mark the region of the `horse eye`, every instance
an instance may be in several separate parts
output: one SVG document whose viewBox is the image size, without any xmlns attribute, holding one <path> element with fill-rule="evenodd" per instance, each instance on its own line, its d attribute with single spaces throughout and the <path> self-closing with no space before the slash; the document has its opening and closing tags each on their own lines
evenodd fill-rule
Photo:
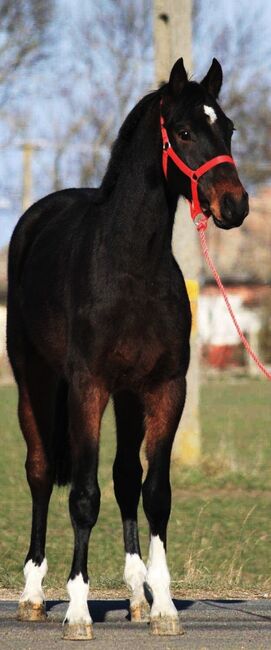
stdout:
<svg viewBox="0 0 271 650">
<path fill-rule="evenodd" d="M 191 140 L 191 136 L 189 131 L 187 130 L 183 130 L 179 132 L 178 135 L 183 141 L 187 141 Z"/>
</svg>

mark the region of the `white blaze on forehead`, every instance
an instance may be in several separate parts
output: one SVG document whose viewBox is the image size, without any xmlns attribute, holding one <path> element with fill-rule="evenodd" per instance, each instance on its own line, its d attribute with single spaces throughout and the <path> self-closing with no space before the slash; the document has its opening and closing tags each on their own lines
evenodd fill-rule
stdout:
<svg viewBox="0 0 271 650">
<path fill-rule="evenodd" d="M 211 124 L 212 124 L 216 121 L 217 117 L 217 116 L 213 108 L 209 106 L 205 105 L 204 106 L 204 111 L 205 113 L 208 117 Z"/>
</svg>

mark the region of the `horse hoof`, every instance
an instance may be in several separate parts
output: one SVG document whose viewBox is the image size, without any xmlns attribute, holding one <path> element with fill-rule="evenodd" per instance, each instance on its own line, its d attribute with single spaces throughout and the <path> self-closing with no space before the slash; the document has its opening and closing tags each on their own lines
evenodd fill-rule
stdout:
<svg viewBox="0 0 271 650">
<path fill-rule="evenodd" d="M 184 631 L 180 624 L 178 617 L 164 616 L 156 616 L 151 618 L 150 622 L 151 634 L 154 635 L 164 636 L 169 635 L 180 635 L 184 634 Z"/>
<path fill-rule="evenodd" d="M 44 603 L 38 604 L 33 603 L 29 601 L 19 602 L 17 614 L 17 619 L 20 621 L 39 621 L 37 622 L 46 621 L 47 617 L 45 605 Z"/>
<path fill-rule="evenodd" d="M 65 640 L 88 640 L 94 638 L 93 630 L 93 626 L 89 623 L 81 623 L 73 624 L 65 623 L 64 626 L 62 638 Z"/>
<path fill-rule="evenodd" d="M 130 606 L 130 609 L 131 621 L 136 623 L 139 622 L 143 623 L 144 622 L 149 622 L 150 618 L 150 608 L 147 602 L 145 601 L 132 606 Z"/>
</svg>

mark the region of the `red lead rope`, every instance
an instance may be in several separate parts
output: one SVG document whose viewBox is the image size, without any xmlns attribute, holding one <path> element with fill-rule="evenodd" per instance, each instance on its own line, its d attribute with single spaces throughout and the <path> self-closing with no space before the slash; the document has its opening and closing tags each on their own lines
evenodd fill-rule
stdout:
<svg viewBox="0 0 271 650">
<path fill-rule="evenodd" d="M 168 166 L 168 158 L 171 158 L 174 163 L 184 174 L 190 178 L 191 184 L 191 195 L 190 208 L 191 216 L 199 232 L 202 250 L 209 267 L 221 292 L 234 325 L 243 344 L 248 353 L 266 377 L 271 380 L 271 374 L 257 357 L 243 333 L 237 321 L 222 282 L 208 251 L 205 235 L 205 231 L 207 227 L 208 219 L 202 212 L 198 195 L 198 179 L 205 173 L 213 167 L 219 164 L 228 163 L 235 165 L 233 158 L 231 156 L 223 155 L 215 157 L 205 163 L 195 170 L 188 167 L 175 152 L 171 146 L 165 125 L 163 116 L 160 114 L 160 124 L 163 146 L 162 164 L 165 177 L 167 178 Z"/>
<path fill-rule="evenodd" d="M 254 361 L 257 365 L 263 374 L 271 381 L 271 374 L 259 359 L 252 349 L 248 341 L 242 331 L 239 325 L 235 316 L 227 295 L 225 289 L 211 257 L 210 256 L 207 246 L 204 229 L 199 230 L 200 239 L 202 250 L 209 267 L 212 272 L 216 282 L 221 292 L 227 307 L 229 313 L 240 338 L 245 348 L 250 356 Z"/>
</svg>

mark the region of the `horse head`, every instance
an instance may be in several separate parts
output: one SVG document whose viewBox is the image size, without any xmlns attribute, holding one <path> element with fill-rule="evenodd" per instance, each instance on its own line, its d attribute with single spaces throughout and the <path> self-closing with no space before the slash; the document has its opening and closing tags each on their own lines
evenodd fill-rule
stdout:
<svg viewBox="0 0 271 650">
<path fill-rule="evenodd" d="M 171 153 L 183 163 L 188 172 L 184 173 L 176 161 L 175 165 L 170 161 L 167 170 L 167 176 L 169 191 L 175 195 L 183 194 L 189 201 L 193 200 L 192 192 L 191 173 L 200 169 L 209 161 L 213 161 L 213 166 L 202 172 L 197 179 L 198 198 L 201 210 L 206 217 L 212 217 L 216 226 L 225 229 L 240 226 L 248 213 L 248 195 L 239 178 L 235 164 L 231 156 L 231 142 L 234 126 L 232 122 L 223 111 L 217 101 L 222 83 L 222 69 L 218 61 L 214 59 L 208 72 L 200 84 L 189 80 L 181 58 L 173 66 L 168 83 L 162 89 L 161 113 L 162 117 L 162 136 L 164 131 L 168 138 L 168 146 L 172 148 Z"/>
</svg>

